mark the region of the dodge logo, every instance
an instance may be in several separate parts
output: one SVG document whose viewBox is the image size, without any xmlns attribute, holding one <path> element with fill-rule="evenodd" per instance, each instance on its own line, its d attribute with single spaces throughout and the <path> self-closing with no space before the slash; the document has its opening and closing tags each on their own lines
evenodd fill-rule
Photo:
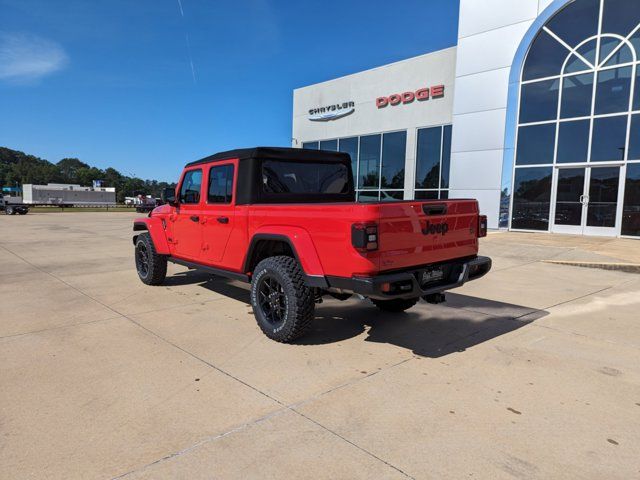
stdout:
<svg viewBox="0 0 640 480">
<path fill-rule="evenodd" d="M 441 234 L 443 237 L 447 233 L 449 229 L 449 225 L 445 222 L 441 223 L 431 223 L 427 221 L 424 228 L 422 229 L 422 233 L 426 235 L 433 234 Z"/>
</svg>

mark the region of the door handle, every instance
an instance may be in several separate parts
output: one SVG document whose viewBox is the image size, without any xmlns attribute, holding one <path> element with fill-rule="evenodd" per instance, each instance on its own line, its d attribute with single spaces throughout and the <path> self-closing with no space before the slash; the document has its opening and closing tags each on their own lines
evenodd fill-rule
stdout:
<svg viewBox="0 0 640 480">
<path fill-rule="evenodd" d="M 228 224 L 229 222 L 229 218 L 227 217 L 222 216 L 217 218 L 217 221 L 222 224 Z"/>
<path fill-rule="evenodd" d="M 199 216 L 194 215 L 193 214 L 190 218 L 191 221 L 195 222 L 199 222 Z"/>
</svg>

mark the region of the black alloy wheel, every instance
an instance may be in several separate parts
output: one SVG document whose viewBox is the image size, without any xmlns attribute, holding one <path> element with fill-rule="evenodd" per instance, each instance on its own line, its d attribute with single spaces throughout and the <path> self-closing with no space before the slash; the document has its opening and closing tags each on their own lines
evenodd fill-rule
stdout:
<svg viewBox="0 0 640 480">
<path fill-rule="evenodd" d="M 282 324 L 286 319 L 288 301 L 282 286 L 274 276 L 266 275 L 260 278 L 258 289 L 258 304 L 264 317 L 272 326 L 276 328 Z"/>
<path fill-rule="evenodd" d="M 137 237 L 135 244 L 135 251 L 134 255 L 136 268 L 139 277 L 142 282 L 148 285 L 161 285 L 164 281 L 166 277 L 167 267 L 167 257 L 157 253 L 154 245 L 149 233 L 145 232 Z"/>
<path fill-rule="evenodd" d="M 139 242 L 136 246 L 135 255 L 136 266 L 138 273 L 141 278 L 147 278 L 149 271 L 149 253 L 145 242 Z"/>
</svg>

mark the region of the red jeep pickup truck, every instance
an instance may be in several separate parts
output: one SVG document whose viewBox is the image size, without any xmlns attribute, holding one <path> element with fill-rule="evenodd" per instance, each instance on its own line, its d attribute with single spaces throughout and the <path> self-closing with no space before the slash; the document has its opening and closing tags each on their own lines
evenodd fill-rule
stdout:
<svg viewBox="0 0 640 480">
<path fill-rule="evenodd" d="M 478 256 L 478 238 L 486 235 L 486 217 L 479 215 L 476 199 L 356 203 L 350 156 L 344 153 L 286 148 L 261 147 L 224 152 L 187 164 L 176 189 L 164 191 L 166 204 L 154 209 L 148 217 L 134 220 L 135 263 L 139 277 L 146 284 L 159 286 L 165 279 L 168 261 L 251 283 L 251 303 L 259 326 L 268 337 L 281 342 L 293 341 L 307 330 L 313 317 L 315 304 L 326 294 L 343 300 L 355 293 L 370 299 L 374 305 L 385 311 L 401 312 L 415 305 L 421 297 L 432 304 L 444 301 L 444 291 L 481 277 L 491 269 L 491 259 Z"/>
</svg>

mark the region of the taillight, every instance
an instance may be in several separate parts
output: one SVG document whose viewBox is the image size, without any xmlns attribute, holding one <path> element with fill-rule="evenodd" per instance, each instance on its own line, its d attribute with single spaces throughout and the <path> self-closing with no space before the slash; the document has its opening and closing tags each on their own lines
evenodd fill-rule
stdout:
<svg viewBox="0 0 640 480">
<path fill-rule="evenodd" d="M 373 251 L 378 249 L 378 227 L 374 224 L 359 224 L 352 224 L 351 234 L 352 244 L 355 249 L 362 251 Z"/>
<path fill-rule="evenodd" d="M 483 215 L 478 216 L 478 237 L 486 237 L 487 233 L 487 216 Z"/>
</svg>

